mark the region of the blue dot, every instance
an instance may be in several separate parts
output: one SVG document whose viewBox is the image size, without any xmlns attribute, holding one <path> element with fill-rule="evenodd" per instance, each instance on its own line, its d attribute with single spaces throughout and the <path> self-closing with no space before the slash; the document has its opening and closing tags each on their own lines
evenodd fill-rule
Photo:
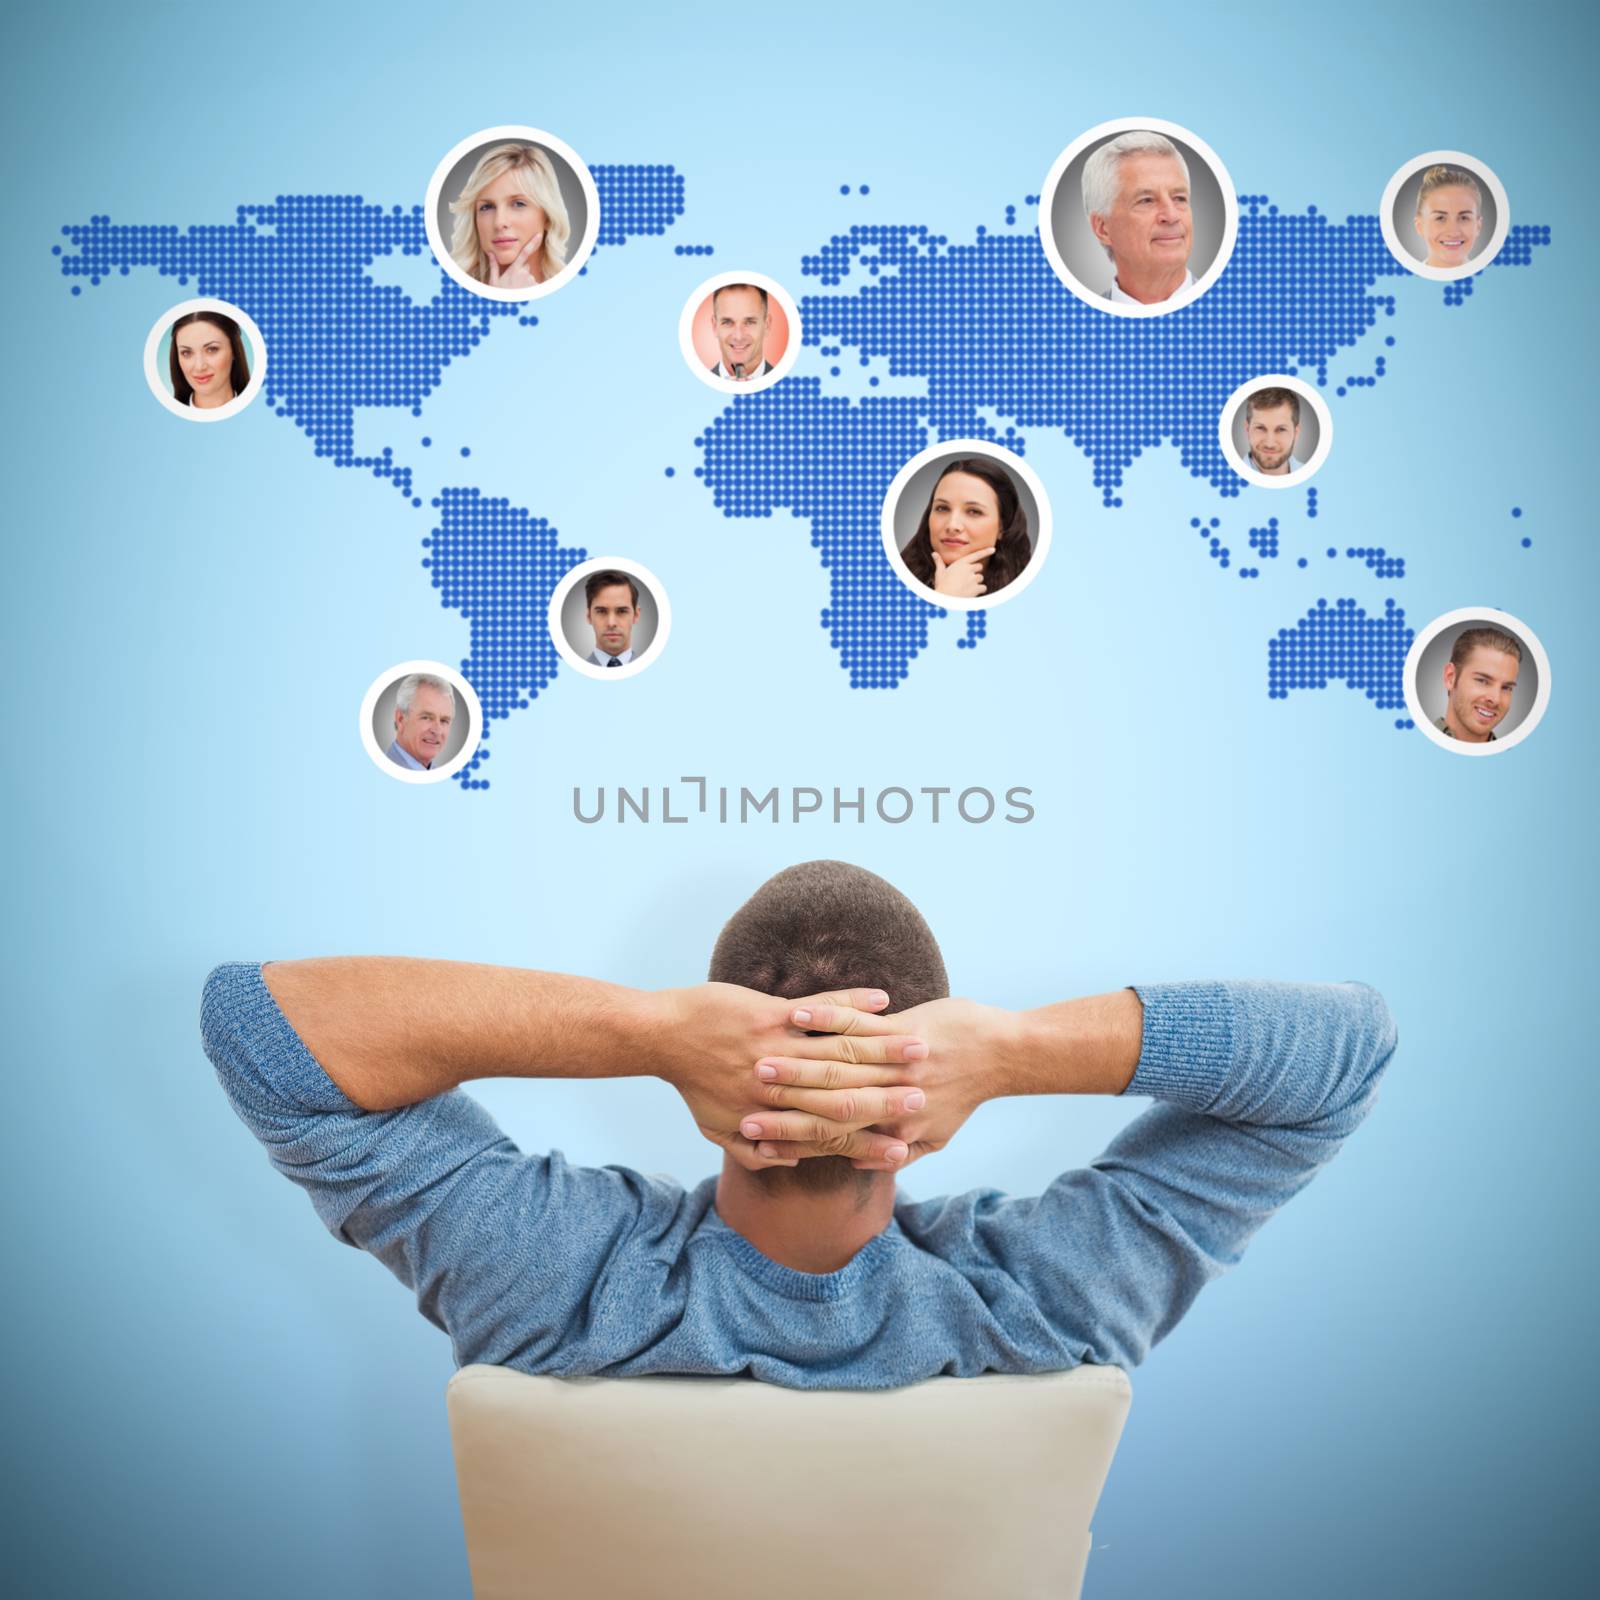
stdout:
<svg viewBox="0 0 1600 1600">
<path fill-rule="evenodd" d="M 1531 548 L 1532 541 L 1530 537 L 1524 537 L 1521 541 L 1521 546 L 1524 548 Z"/>
<path fill-rule="evenodd" d="M 1522 515 L 1522 508 L 1518 507 L 1513 507 L 1511 511 L 1512 518 L 1520 518 Z"/>
<path fill-rule="evenodd" d="M 469 447 L 461 447 L 460 452 L 461 457 L 465 458 L 470 456 L 471 452 Z"/>
<path fill-rule="evenodd" d="M 671 478 L 675 476 L 675 468 L 670 466 L 665 468 L 664 474 L 667 478 Z"/>
</svg>

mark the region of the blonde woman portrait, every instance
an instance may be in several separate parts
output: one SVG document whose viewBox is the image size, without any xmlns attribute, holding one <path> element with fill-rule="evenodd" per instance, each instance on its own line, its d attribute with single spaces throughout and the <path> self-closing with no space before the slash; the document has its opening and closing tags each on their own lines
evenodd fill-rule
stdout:
<svg viewBox="0 0 1600 1600">
<path fill-rule="evenodd" d="M 455 222 L 449 252 L 460 269 L 477 282 L 502 290 L 530 289 L 553 280 L 566 266 L 571 225 L 553 161 L 545 151 L 533 145 L 512 142 L 493 145 L 481 154 L 458 196 L 448 203 Z"/>
</svg>

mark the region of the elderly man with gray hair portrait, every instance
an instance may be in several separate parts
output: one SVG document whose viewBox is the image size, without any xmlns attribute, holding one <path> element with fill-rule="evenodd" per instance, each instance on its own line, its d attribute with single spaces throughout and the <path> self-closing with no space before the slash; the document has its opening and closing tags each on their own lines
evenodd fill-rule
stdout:
<svg viewBox="0 0 1600 1600">
<path fill-rule="evenodd" d="M 401 680 L 397 690 L 394 714 L 395 736 L 386 752 L 389 759 L 407 770 L 426 771 L 445 755 L 456 713 L 455 692 L 447 680 L 431 674 L 413 673 Z"/>
<path fill-rule="evenodd" d="M 1115 276 L 1105 298 L 1115 303 L 1150 305 L 1183 301 L 1193 292 L 1195 281 L 1188 264 L 1193 242 L 1190 178 L 1184 155 L 1171 140 L 1154 131 L 1132 130 L 1110 139 L 1087 158 L 1082 173 L 1083 206 L 1094 237 L 1111 258 Z"/>
</svg>

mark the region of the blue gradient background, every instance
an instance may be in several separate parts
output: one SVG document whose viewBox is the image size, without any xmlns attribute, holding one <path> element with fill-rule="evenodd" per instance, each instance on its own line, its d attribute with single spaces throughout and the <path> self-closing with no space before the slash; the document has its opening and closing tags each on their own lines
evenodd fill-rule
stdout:
<svg viewBox="0 0 1600 1600">
<path fill-rule="evenodd" d="M 1136 1374 L 1133 1413 L 1098 1516 L 1088 1592 L 1097 1597 L 1580 1594 L 1595 1464 L 1594 739 L 1583 677 L 1599 590 L 1586 455 L 1595 427 L 1594 13 L 1574 7 L 1354 7 L 1313 23 L 1297 8 L 1146 6 L 1121 29 L 1107 8 L 921 9 L 882 20 L 855 6 L 476 19 L 400 4 L 349 15 L 319 4 L 236 21 L 212 7 L 34 9 L 12 21 L 6 74 L 10 704 L 7 1147 L 6 1587 L 27 1596 L 467 1595 L 443 1398 L 450 1350 L 380 1267 L 336 1246 L 231 1116 L 197 1044 L 199 984 L 218 959 L 382 950 L 557 967 L 647 986 L 692 982 L 725 914 L 769 872 L 798 858 L 839 854 L 883 872 L 924 907 L 960 991 L 1017 1007 L 1145 978 L 1252 975 L 1373 981 L 1397 1014 L 1403 1043 L 1369 1126 Z M 962 239 L 1029 193 L 1078 130 L 1138 110 L 1194 127 L 1225 159 L 1239 188 L 1338 216 L 1375 210 L 1386 178 L 1414 152 L 1459 147 L 1496 168 L 1519 221 L 1551 224 L 1553 245 L 1448 311 L 1434 285 L 1400 282 L 1388 377 L 1342 401 L 1316 523 L 1265 494 L 1224 505 L 1164 451 L 1146 454 L 1109 511 L 1065 440 L 1029 439 L 1057 517 L 1049 569 L 969 653 L 950 622 L 892 695 L 850 691 L 816 619 L 827 589 L 801 524 L 724 520 L 693 476 L 692 438 L 716 406 L 677 355 L 677 310 L 707 272 L 748 264 L 801 288 L 798 257 L 853 222 L 922 222 Z M 419 564 L 423 523 L 383 484 L 330 468 L 262 405 L 223 427 L 185 428 L 149 398 L 139 357 L 154 317 L 192 290 L 140 273 L 71 298 L 48 249 L 64 221 L 224 222 L 238 203 L 312 191 L 415 204 L 439 155 L 470 130 L 505 121 L 555 129 L 591 161 L 673 162 L 688 178 L 688 212 L 664 241 L 634 240 L 453 369 L 414 430 L 474 451 L 466 479 L 553 519 L 567 542 L 642 559 L 670 589 L 675 628 L 663 660 L 619 694 L 565 672 L 532 709 L 498 728 L 487 794 L 389 783 L 360 750 L 355 713 L 365 685 L 394 660 L 463 655 L 467 624 L 439 607 Z M 1509 609 L 1543 638 L 1555 679 L 1545 724 L 1503 760 L 1455 761 L 1342 687 L 1268 702 L 1265 640 L 1324 594 L 1378 609 L 1392 592 L 1415 625 L 1464 603 Z M 687 772 L 731 784 L 1031 786 L 1032 826 L 579 827 L 572 785 L 666 783 Z M 697 1178 L 714 1162 L 665 1085 L 643 1081 L 481 1085 L 520 1143 Z M 990 1183 L 1024 1193 L 1093 1155 L 1135 1106 L 998 1102 L 903 1183 L 916 1196 Z M 1242 550 L 1248 520 L 1279 515 L 1285 553 L 1257 583 L 1217 569 L 1187 523 L 1216 513 Z M 1407 577 L 1384 585 L 1342 549 L 1376 543 L 1407 557 Z M 750 1580 L 797 1545 L 758 1533 Z M 1372 339 L 1333 372 L 1371 370 Z"/>
</svg>

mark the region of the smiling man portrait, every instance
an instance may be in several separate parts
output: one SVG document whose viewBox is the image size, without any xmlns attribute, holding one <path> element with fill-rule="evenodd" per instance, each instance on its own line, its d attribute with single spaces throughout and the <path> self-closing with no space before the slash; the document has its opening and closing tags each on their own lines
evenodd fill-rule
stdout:
<svg viewBox="0 0 1600 1600">
<path fill-rule="evenodd" d="M 1523 654 L 1521 645 L 1512 635 L 1492 626 L 1466 629 L 1455 641 L 1442 676 L 1447 697 L 1445 713 L 1436 719 L 1434 726 L 1451 738 L 1472 743 L 1495 741 L 1495 730 L 1510 710 Z"/>
<path fill-rule="evenodd" d="M 1245 428 L 1247 451 L 1244 466 L 1251 471 L 1266 476 L 1286 476 L 1303 470 L 1307 463 L 1295 454 L 1301 431 L 1301 404 L 1299 396 L 1287 388 L 1265 387 L 1250 394 L 1245 403 Z"/>
<path fill-rule="evenodd" d="M 394 717 L 395 736 L 386 753 L 394 763 L 410 770 L 427 771 L 444 756 L 456 714 L 455 691 L 445 679 L 430 674 L 412 673 L 401 681 L 397 690 Z"/>
<path fill-rule="evenodd" d="M 710 368 L 712 376 L 738 382 L 750 381 L 769 375 L 775 369 L 765 357 L 765 346 L 770 327 L 769 296 L 766 288 L 746 283 L 733 283 L 720 286 L 711 296 L 712 325 L 720 351 L 720 360 Z"/>
</svg>

